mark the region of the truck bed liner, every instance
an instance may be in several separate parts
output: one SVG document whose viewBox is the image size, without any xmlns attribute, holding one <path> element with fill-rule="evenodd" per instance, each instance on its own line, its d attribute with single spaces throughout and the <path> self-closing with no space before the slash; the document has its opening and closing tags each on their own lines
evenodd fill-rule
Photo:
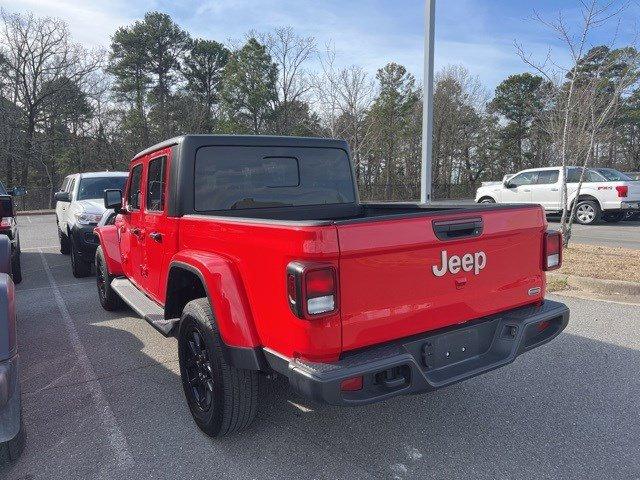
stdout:
<svg viewBox="0 0 640 480">
<path fill-rule="evenodd" d="M 187 215 L 191 217 L 200 217 L 209 219 L 232 220 L 239 222 L 255 222 L 273 224 L 310 226 L 341 225 L 378 220 L 384 220 L 410 218 L 420 216 L 437 216 L 450 214 L 478 213 L 490 211 L 529 208 L 540 208 L 536 205 L 522 204 L 480 204 L 460 206 L 456 205 L 435 207 L 426 205 L 407 203 L 368 203 L 357 206 L 349 205 L 319 205 L 311 207 L 282 207 L 246 210 L 233 210 Z"/>
</svg>

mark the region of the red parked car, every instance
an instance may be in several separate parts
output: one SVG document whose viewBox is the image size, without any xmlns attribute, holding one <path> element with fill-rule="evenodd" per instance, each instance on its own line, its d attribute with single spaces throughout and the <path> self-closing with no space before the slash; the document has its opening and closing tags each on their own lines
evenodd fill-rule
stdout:
<svg viewBox="0 0 640 480">
<path fill-rule="evenodd" d="M 360 405 L 403 395 L 433 390 L 506 365 L 522 353 L 550 341 L 567 326 L 569 311 L 565 305 L 545 299 L 545 271 L 561 266 L 561 239 L 559 233 L 548 231 L 543 209 L 533 205 L 477 205 L 466 207 L 433 207 L 410 204 L 368 204 L 359 202 L 348 147 L 344 141 L 304 138 L 187 135 L 161 143 L 138 154 L 131 162 L 126 190 L 105 190 L 105 206 L 119 211 L 115 223 L 95 229 L 101 241 L 95 257 L 101 305 L 109 311 L 127 303 L 164 335 L 177 335 L 181 376 L 187 401 L 197 425 L 210 436 L 220 435 L 245 428 L 255 417 L 261 373 L 277 373 L 286 376 L 292 386 L 309 398 L 337 405 Z"/>
</svg>

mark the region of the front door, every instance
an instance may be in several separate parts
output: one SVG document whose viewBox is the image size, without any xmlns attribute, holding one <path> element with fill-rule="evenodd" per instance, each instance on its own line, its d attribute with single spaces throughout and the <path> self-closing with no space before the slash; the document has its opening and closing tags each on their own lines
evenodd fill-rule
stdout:
<svg viewBox="0 0 640 480">
<path fill-rule="evenodd" d="M 506 187 L 501 190 L 501 203 L 531 203 L 531 185 L 535 183 L 537 179 L 538 173 L 537 171 L 521 172 L 509 180 L 509 188 Z"/>
<path fill-rule="evenodd" d="M 60 231 L 64 232 L 66 235 L 67 229 L 67 215 L 70 204 L 70 202 L 64 201 L 58 201 L 55 208 L 56 210 L 56 218 L 58 218 Z M 73 193 L 73 188 L 75 184 L 75 177 L 67 177 L 64 182 L 60 190 L 67 193 L 69 193 L 70 198 Z"/>
<path fill-rule="evenodd" d="M 139 287 L 142 287 L 142 274 L 141 257 L 142 243 L 144 239 L 144 231 L 142 207 L 143 196 L 142 191 L 144 172 L 144 165 L 142 161 L 139 161 L 132 166 L 128 181 L 125 195 L 124 208 L 121 214 L 121 219 L 118 225 L 120 236 L 120 244 L 123 266 L 123 270 L 127 277 Z"/>
<path fill-rule="evenodd" d="M 147 172 L 144 190 L 145 200 L 145 212 L 144 216 L 145 236 L 142 248 L 142 287 L 151 297 L 160 303 L 164 303 L 163 290 L 162 285 L 166 284 L 166 267 L 170 256 L 175 252 L 175 228 L 177 224 L 175 219 L 166 217 L 167 200 L 167 178 L 171 156 L 171 149 L 164 149 L 149 156 L 146 168 Z"/>
</svg>

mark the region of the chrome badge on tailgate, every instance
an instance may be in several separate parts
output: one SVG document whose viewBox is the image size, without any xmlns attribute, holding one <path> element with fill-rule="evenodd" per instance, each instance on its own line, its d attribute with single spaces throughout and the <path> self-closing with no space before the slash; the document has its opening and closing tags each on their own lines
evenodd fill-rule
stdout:
<svg viewBox="0 0 640 480">
<path fill-rule="evenodd" d="M 433 265 L 432 268 L 433 274 L 437 277 L 442 277 L 448 272 L 455 275 L 461 271 L 469 272 L 473 271 L 476 276 L 486 267 L 487 259 L 487 255 L 482 250 L 473 254 L 469 253 L 466 254 L 461 257 L 456 255 L 449 257 L 446 250 L 441 251 L 441 265 Z"/>
</svg>

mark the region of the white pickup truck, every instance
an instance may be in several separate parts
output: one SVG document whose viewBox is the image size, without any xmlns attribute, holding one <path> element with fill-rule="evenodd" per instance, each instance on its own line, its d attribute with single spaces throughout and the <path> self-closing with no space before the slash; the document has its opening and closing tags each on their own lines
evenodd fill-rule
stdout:
<svg viewBox="0 0 640 480">
<path fill-rule="evenodd" d="M 608 168 L 593 168 L 586 171 L 577 204 L 575 222 L 582 224 L 593 224 L 603 220 L 609 222 L 617 222 L 623 219 L 626 213 L 640 210 L 640 182 L 632 179 L 619 171 Z M 561 167 L 550 167 L 525 170 L 517 173 L 500 184 L 480 186 L 476 193 L 475 201 L 479 203 L 532 203 L 541 204 L 548 214 L 556 214 L 562 212 L 561 197 L 563 174 Z M 575 201 L 582 167 L 567 167 L 567 183 L 569 206 Z"/>
</svg>

